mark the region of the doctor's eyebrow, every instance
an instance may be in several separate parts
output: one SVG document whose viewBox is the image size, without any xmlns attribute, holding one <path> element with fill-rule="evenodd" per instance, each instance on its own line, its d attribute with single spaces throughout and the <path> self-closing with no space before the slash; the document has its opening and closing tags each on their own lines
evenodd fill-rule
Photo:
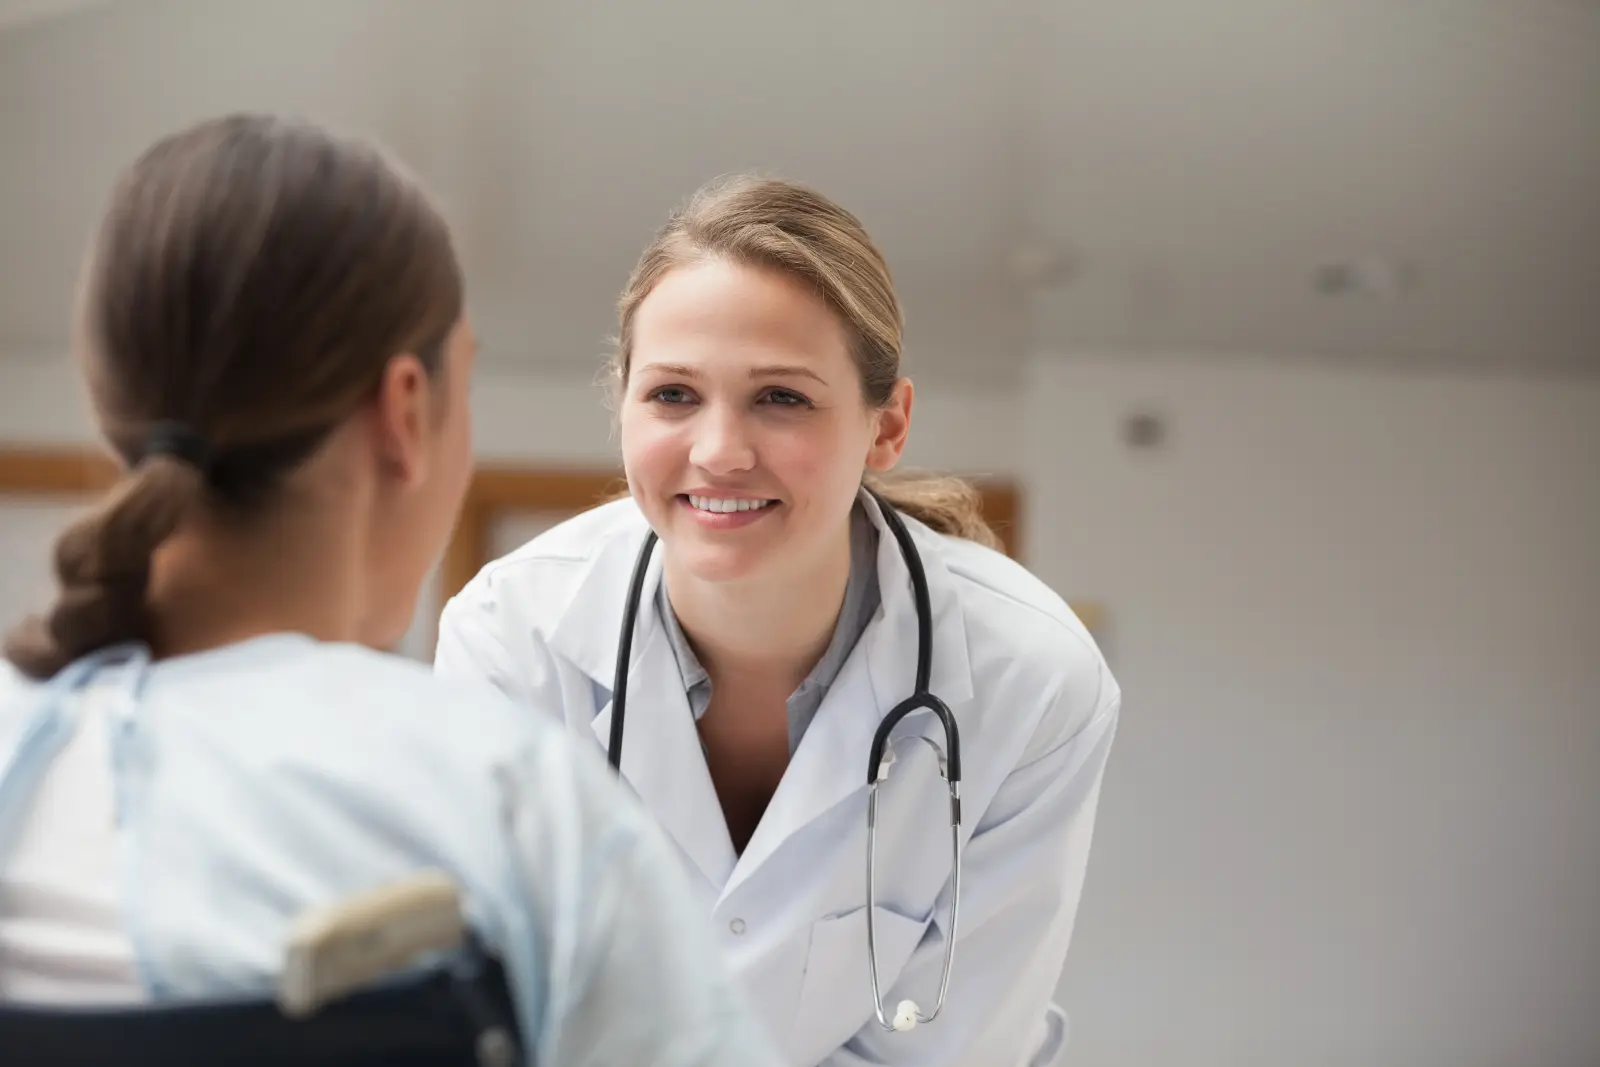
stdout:
<svg viewBox="0 0 1600 1067">
<path fill-rule="evenodd" d="M 771 364 L 750 368 L 749 377 L 753 379 L 768 377 L 802 377 L 811 379 L 826 386 L 827 382 L 812 370 L 802 365 Z M 677 377 L 692 379 L 701 379 L 706 377 L 701 370 L 687 365 L 650 362 L 639 367 L 639 373 L 652 372 Z"/>
<path fill-rule="evenodd" d="M 787 365 L 776 364 L 755 367 L 750 370 L 750 378 L 775 377 L 806 377 L 826 386 L 827 382 L 809 368 L 798 365 Z"/>
</svg>

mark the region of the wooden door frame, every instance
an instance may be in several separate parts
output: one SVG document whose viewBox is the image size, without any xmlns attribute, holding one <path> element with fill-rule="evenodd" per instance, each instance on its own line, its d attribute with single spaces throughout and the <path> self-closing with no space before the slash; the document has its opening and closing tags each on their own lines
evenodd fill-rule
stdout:
<svg viewBox="0 0 1600 1067">
<path fill-rule="evenodd" d="M 0 446 L 0 494 L 52 497 L 84 497 L 103 491 L 115 482 L 118 475 L 117 464 L 108 456 L 85 449 L 17 446 Z"/>
<path fill-rule="evenodd" d="M 605 469 L 558 469 L 526 465 L 482 464 L 476 468 L 461 513 L 446 550 L 441 568 L 439 594 L 442 602 L 457 594 L 493 557 L 492 534 L 496 521 L 509 514 L 532 512 L 581 512 L 624 490 L 626 484 L 618 471 Z"/>
</svg>

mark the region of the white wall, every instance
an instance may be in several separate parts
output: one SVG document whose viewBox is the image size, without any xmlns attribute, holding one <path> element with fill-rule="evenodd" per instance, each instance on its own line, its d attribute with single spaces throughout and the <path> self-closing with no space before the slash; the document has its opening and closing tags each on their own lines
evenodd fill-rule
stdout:
<svg viewBox="0 0 1600 1067">
<path fill-rule="evenodd" d="M 1183 362 L 1135 365 L 1048 363 L 1033 368 L 1024 446 L 1031 493 L 1027 535 L 1044 578 L 1102 600 L 1109 611 L 1108 651 L 1125 688 L 1125 718 L 1111 764 L 1083 909 L 1063 990 L 1075 1022 L 1075 1065 L 1472 1067 L 1600 1064 L 1600 561 L 1600 386 L 1453 380 Z M 1172 435 L 1164 451 L 1131 453 L 1118 442 L 1117 419 L 1144 404 L 1169 413 Z"/>
</svg>

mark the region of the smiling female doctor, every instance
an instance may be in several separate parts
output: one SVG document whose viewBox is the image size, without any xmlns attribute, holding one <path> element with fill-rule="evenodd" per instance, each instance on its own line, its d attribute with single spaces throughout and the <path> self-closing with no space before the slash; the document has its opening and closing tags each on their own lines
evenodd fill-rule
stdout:
<svg viewBox="0 0 1600 1067">
<path fill-rule="evenodd" d="M 948 480 L 862 484 L 897 464 L 911 425 L 913 388 L 900 372 L 901 315 L 885 261 L 853 215 L 814 192 L 787 182 L 743 177 L 704 188 L 657 233 L 623 292 L 614 369 L 621 448 L 631 496 L 577 516 L 485 568 L 443 611 L 436 671 L 487 680 L 533 708 L 558 710 L 571 728 L 620 753 L 620 771 L 675 839 L 734 967 L 793 1064 L 1042 1065 L 1060 1062 L 1067 1021 L 1051 1001 L 1066 955 L 1085 872 L 1098 793 L 1119 713 L 1120 691 L 1084 626 L 1048 587 L 994 549 L 969 487 Z M 960 889 L 953 878 L 951 801 L 929 741 L 948 744 L 940 717 L 922 709 L 893 729 L 894 770 L 877 792 L 872 960 L 868 960 L 868 755 L 880 722 L 915 689 L 920 634 L 911 558 L 926 574 L 930 689 L 951 710 L 960 746 Z M 948 991 L 935 1018 L 905 1031 L 890 1029 L 909 999 L 933 1015 L 955 927 Z M 611 736 L 620 639 L 628 631 L 625 731 Z M 635 566 L 651 529 L 660 537 L 635 590 Z M 904 552 L 882 500 L 901 516 L 914 553 Z M 631 589 L 643 605 L 626 623 Z M 883 1014 L 869 974 L 875 962 Z"/>
</svg>

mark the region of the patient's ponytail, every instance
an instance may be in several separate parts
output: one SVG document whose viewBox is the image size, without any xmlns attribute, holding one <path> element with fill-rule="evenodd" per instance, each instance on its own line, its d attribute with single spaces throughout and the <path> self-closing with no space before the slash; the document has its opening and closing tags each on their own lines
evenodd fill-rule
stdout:
<svg viewBox="0 0 1600 1067">
<path fill-rule="evenodd" d="M 57 539 L 53 559 L 58 592 L 55 602 L 44 614 L 29 618 L 7 635 L 5 655 L 26 676 L 45 679 L 85 654 L 116 644 L 148 639 L 147 595 L 153 554 L 188 515 L 204 489 L 200 470 L 174 456 L 158 455 L 146 459 L 124 477 L 95 509 L 73 523 Z"/>
</svg>

